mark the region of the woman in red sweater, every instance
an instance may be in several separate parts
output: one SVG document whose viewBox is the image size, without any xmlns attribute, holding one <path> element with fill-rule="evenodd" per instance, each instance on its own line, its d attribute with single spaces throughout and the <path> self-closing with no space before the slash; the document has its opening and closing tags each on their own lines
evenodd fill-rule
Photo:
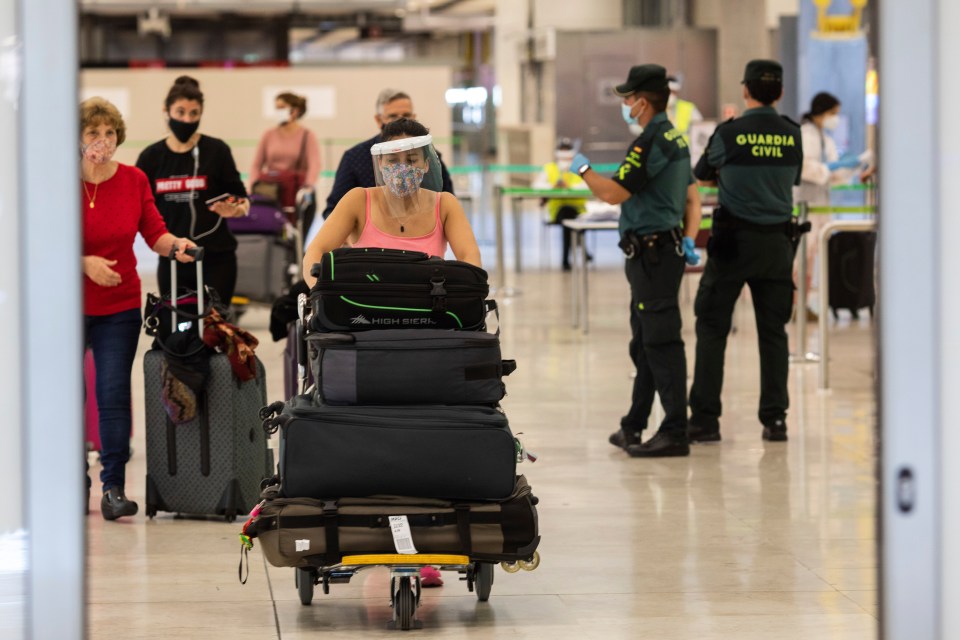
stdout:
<svg viewBox="0 0 960 640">
<path fill-rule="evenodd" d="M 139 169 L 113 161 L 112 156 L 125 138 L 125 124 L 116 106 L 101 98 L 91 98 L 80 104 L 81 195 L 83 222 L 84 317 L 85 342 L 92 349 L 96 370 L 96 393 L 99 410 L 103 495 L 101 509 L 104 518 L 110 520 L 135 514 L 139 506 L 125 497 L 125 465 L 129 458 L 129 442 L 131 430 L 131 373 L 141 327 L 141 291 L 133 245 L 137 232 L 160 256 L 168 256 L 175 249 L 178 262 L 193 261 L 184 251 L 195 243 L 169 233 L 156 207 L 147 178 Z"/>
</svg>

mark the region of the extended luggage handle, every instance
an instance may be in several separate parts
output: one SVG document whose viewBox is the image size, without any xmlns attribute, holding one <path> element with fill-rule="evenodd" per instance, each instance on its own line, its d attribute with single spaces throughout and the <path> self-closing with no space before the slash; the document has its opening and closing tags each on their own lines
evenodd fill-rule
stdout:
<svg viewBox="0 0 960 640">
<path fill-rule="evenodd" d="M 185 250 L 186 254 L 194 258 L 197 270 L 197 296 L 198 300 L 197 305 L 198 311 L 203 318 L 204 304 L 203 265 L 204 251 L 204 247 L 190 247 Z M 177 304 L 178 300 L 177 289 L 177 263 L 176 259 L 177 249 L 175 245 L 171 250 L 169 256 L 171 264 L 171 305 L 175 317 L 177 314 Z M 197 324 L 199 338 L 203 339 L 203 324 L 198 318 Z M 178 324 L 173 316 L 171 324 L 171 333 L 176 333 L 178 329 Z"/>
</svg>

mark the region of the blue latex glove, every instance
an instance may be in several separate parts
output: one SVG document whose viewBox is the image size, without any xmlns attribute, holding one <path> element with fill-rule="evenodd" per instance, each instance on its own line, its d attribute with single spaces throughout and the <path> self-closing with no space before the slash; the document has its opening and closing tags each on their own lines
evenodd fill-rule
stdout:
<svg viewBox="0 0 960 640">
<path fill-rule="evenodd" d="M 836 161 L 827 164 L 827 166 L 830 171 L 834 171 L 841 168 L 853 168 L 858 167 L 861 163 L 858 156 L 850 155 L 845 155 Z"/>
<path fill-rule="evenodd" d="M 572 161 L 571 167 L 573 171 L 579 173 L 580 168 L 591 163 L 589 159 L 581 153 L 577 153 L 574 157 Z"/>
<path fill-rule="evenodd" d="M 687 264 L 693 266 L 699 265 L 700 257 L 695 248 L 694 238 L 684 237 L 682 241 L 682 245 L 684 253 L 684 257 Z"/>
</svg>

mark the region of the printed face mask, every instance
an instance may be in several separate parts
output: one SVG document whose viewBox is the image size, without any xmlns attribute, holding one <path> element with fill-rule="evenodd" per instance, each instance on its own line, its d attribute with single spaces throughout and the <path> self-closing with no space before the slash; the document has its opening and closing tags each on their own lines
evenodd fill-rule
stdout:
<svg viewBox="0 0 960 640">
<path fill-rule="evenodd" d="M 384 183 L 395 197 L 404 197 L 414 195 L 419 188 L 423 180 L 425 173 L 423 168 L 414 166 L 407 164 L 395 164 L 391 165 L 382 165 L 381 172 L 383 177 Z"/>
<path fill-rule="evenodd" d="M 176 138 L 182 143 L 186 143 L 198 129 L 200 123 L 199 120 L 195 122 L 189 123 L 175 119 L 171 117 L 168 121 L 169 128 Z"/>
<path fill-rule="evenodd" d="M 101 165 L 109 162 L 116 150 L 116 144 L 106 139 L 98 139 L 92 143 L 85 145 L 81 145 L 81 154 L 83 158 L 96 165 Z"/>
</svg>

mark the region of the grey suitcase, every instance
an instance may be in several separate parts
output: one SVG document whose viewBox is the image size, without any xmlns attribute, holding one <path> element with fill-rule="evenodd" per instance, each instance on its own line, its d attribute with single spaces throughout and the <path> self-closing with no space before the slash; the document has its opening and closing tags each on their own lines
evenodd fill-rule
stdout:
<svg viewBox="0 0 960 640">
<path fill-rule="evenodd" d="M 161 402 L 162 388 L 161 364 L 165 356 L 163 350 L 155 349 L 144 354 L 147 471 L 146 482 L 146 515 L 151 518 L 161 511 L 189 514 L 220 515 L 231 521 L 239 515 L 248 513 L 259 500 L 261 479 L 272 474 L 273 460 L 259 416 L 259 410 L 266 402 L 266 384 L 264 368 L 258 358 L 256 379 L 241 383 L 235 378 L 226 354 L 215 354 L 210 359 L 210 370 L 204 391 L 198 394 L 198 417 L 189 423 L 175 425 L 169 418 Z M 198 288 L 202 291 L 202 261 L 198 261 Z M 176 290 L 175 267 L 171 290 Z M 204 309 L 201 293 L 197 308 Z"/>
<path fill-rule="evenodd" d="M 347 405 L 484 404 L 494 406 L 505 396 L 505 386 L 501 378 L 516 369 L 515 360 L 502 360 L 498 335 L 482 332 L 435 329 L 388 329 L 349 333 L 312 332 L 306 338 L 311 370 L 316 381 L 317 401 L 330 405 Z"/>
<path fill-rule="evenodd" d="M 289 287 L 291 279 L 289 274 L 291 255 L 290 247 L 280 237 L 271 235 L 252 234 L 236 236 L 238 244 L 236 252 L 237 258 L 237 280 L 235 290 L 237 295 L 244 296 L 254 301 L 271 303 Z"/>
</svg>

